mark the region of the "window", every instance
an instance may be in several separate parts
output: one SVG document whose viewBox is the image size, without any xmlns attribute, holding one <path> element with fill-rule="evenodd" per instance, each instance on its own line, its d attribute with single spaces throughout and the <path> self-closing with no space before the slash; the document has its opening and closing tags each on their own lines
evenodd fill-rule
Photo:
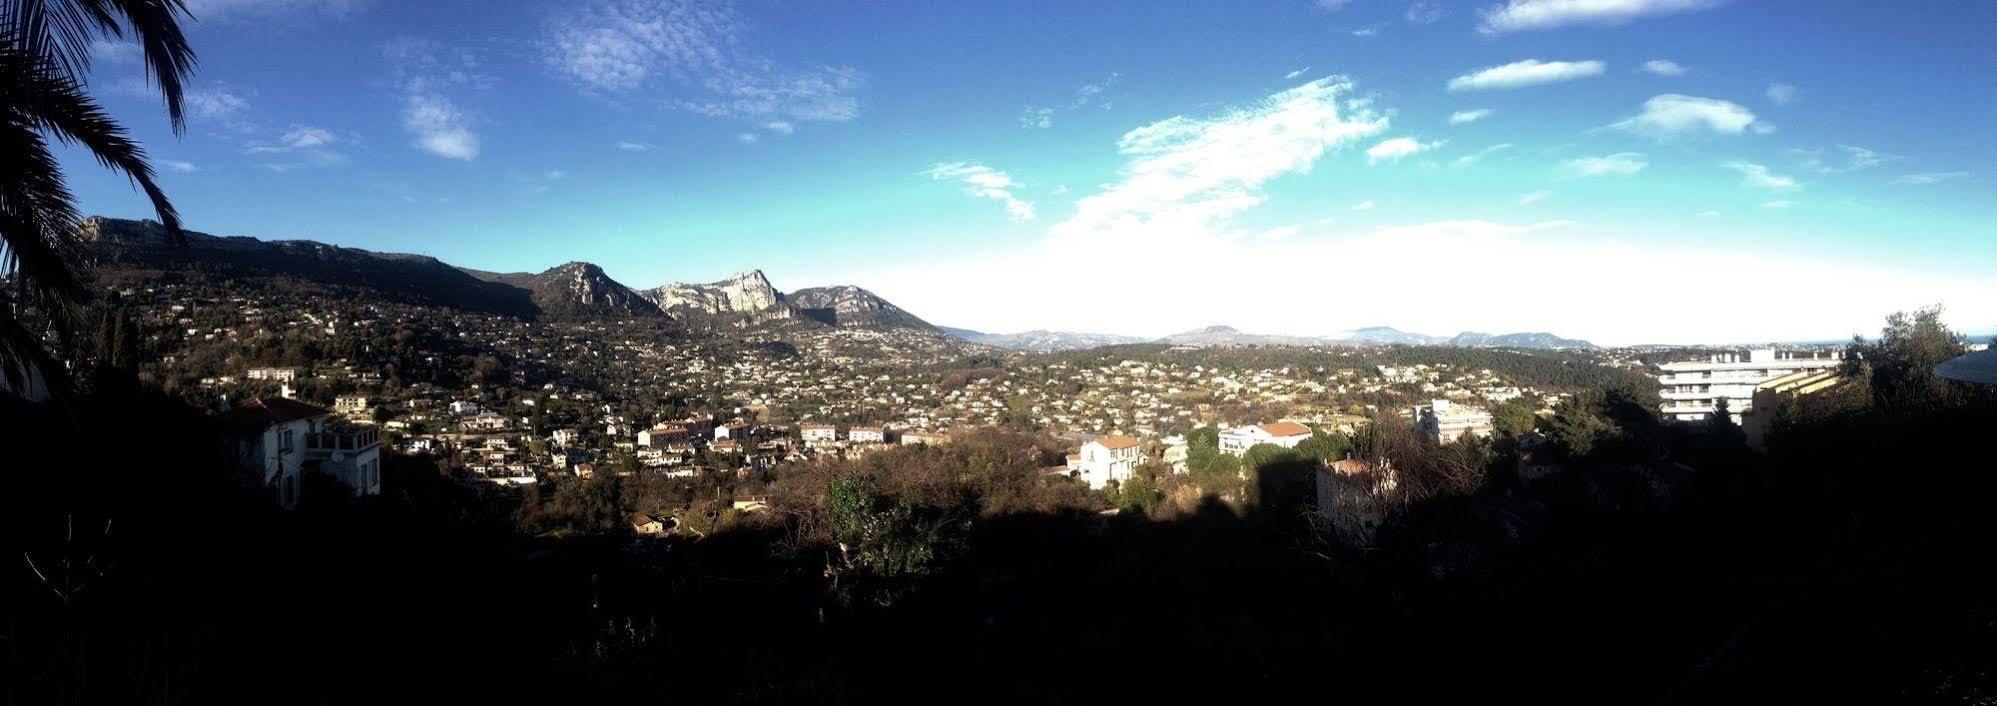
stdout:
<svg viewBox="0 0 1997 706">
<path fill-rule="evenodd" d="M 280 429 L 278 447 L 280 452 L 289 452 L 293 450 L 293 430 L 288 428 Z"/>
</svg>

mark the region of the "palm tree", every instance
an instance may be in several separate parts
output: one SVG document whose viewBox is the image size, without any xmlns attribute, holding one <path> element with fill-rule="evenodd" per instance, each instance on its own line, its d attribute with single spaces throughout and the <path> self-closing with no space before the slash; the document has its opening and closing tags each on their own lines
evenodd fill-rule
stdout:
<svg viewBox="0 0 1997 706">
<path fill-rule="evenodd" d="M 0 289 L 0 390 L 30 391 L 38 384 L 54 395 L 65 391 L 67 375 L 42 343 L 50 332 L 65 349 L 83 321 L 93 296 L 77 210 L 49 140 L 86 148 L 103 166 L 124 175 L 149 197 L 170 239 L 182 241 L 178 214 L 156 182 L 145 152 L 85 91 L 92 41 L 130 37 L 142 48 L 148 80 L 159 89 L 176 134 L 184 132 L 183 83 L 192 73 L 196 60 L 179 23 L 189 16 L 182 0 L 0 0 L 0 280 L 10 285 Z M 40 313 L 39 325 L 30 325 L 21 315 L 30 310 Z"/>
</svg>

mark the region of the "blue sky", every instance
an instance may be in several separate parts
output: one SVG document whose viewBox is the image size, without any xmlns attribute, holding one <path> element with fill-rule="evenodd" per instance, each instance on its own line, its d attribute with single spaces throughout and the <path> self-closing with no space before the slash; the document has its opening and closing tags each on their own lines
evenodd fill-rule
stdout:
<svg viewBox="0 0 1997 706">
<path fill-rule="evenodd" d="M 577 1 L 191 0 L 200 63 L 186 136 L 173 137 L 127 46 L 101 44 L 92 87 L 151 149 L 170 193 L 195 230 L 425 253 L 471 268 L 527 272 L 586 259 L 635 288 L 762 268 L 781 289 L 844 282 L 868 287 L 935 323 L 999 331 L 1043 328 L 1154 335 L 1222 322 L 1253 331 L 1325 335 L 1374 324 L 1428 332 L 1546 330 L 1611 343 L 1815 339 L 1873 330 L 1888 311 L 1943 302 L 1956 326 L 1981 332 L 1997 324 L 1997 205 L 1992 204 L 1997 51 L 1986 40 L 1997 5 L 1976 1 L 1531 0 L 1002 3 Z M 87 211 L 132 217 L 148 215 L 130 187 L 75 153 L 66 162 Z"/>
</svg>

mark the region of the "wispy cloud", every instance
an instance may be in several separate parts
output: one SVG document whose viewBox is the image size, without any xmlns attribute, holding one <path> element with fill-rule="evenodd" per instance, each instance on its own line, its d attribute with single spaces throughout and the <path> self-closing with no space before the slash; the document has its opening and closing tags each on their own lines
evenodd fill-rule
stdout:
<svg viewBox="0 0 1997 706">
<path fill-rule="evenodd" d="M 1372 210 L 1375 206 L 1375 202 L 1372 200 L 1366 200 L 1353 204 L 1349 209 L 1355 212 L 1362 212 Z"/>
<path fill-rule="evenodd" d="M 1682 76 L 1687 73 L 1687 69 L 1681 65 L 1669 60 L 1658 59 L 1647 61 L 1641 66 L 1641 71 L 1655 75 L 1673 77 Z"/>
<path fill-rule="evenodd" d="M 1289 72 L 1284 75 L 1285 80 L 1293 80 L 1298 78 L 1307 73 L 1311 68 L 1307 66 Z"/>
<path fill-rule="evenodd" d="M 1596 60 L 1578 61 L 1546 61 L 1528 59 L 1508 64 L 1486 67 L 1451 79 L 1447 84 L 1448 90 L 1456 92 L 1509 89 L 1567 81 L 1603 75 L 1606 67 L 1604 63 Z"/>
<path fill-rule="evenodd" d="M 173 171 L 187 173 L 198 171 L 198 166 L 190 162 L 174 160 L 156 160 L 156 163 L 161 165 Z"/>
<path fill-rule="evenodd" d="M 1432 150 L 1446 144 L 1446 140 L 1424 143 L 1412 137 L 1398 137 L 1381 141 L 1366 151 L 1368 164 L 1376 164 L 1382 162 L 1396 162 L 1406 157 L 1422 152 Z"/>
<path fill-rule="evenodd" d="M 964 185 L 964 193 L 980 198 L 995 200 L 1001 202 L 1012 220 L 1024 221 L 1034 219 L 1036 215 L 1033 204 L 1017 197 L 1015 191 L 1024 186 L 1014 180 L 1006 173 L 980 164 L 968 162 L 954 162 L 933 164 L 924 174 L 937 181 L 954 181 Z"/>
<path fill-rule="evenodd" d="M 1078 110 L 1092 105 L 1107 108 L 1110 104 L 1102 98 L 1106 92 L 1121 80 L 1122 74 L 1113 72 L 1103 80 L 1084 84 L 1076 89 L 1071 96 L 1064 104 L 1052 107 L 1029 106 L 1024 109 L 1020 119 L 1021 126 L 1031 128 L 1050 128 L 1053 124 L 1053 118 L 1058 112 Z M 1295 74 L 1308 69 L 1301 69 Z"/>
<path fill-rule="evenodd" d="M 623 141 L 616 144 L 616 148 L 621 151 L 632 152 L 648 152 L 656 148 L 650 143 Z"/>
<path fill-rule="evenodd" d="M 1458 125 L 1470 123 L 1478 121 L 1490 116 L 1495 112 L 1493 109 L 1475 109 L 1471 110 L 1459 111 L 1452 113 L 1447 122 L 1452 125 Z"/>
<path fill-rule="evenodd" d="M 383 53 L 391 68 L 393 83 L 402 94 L 402 126 L 412 138 L 412 145 L 429 154 L 450 159 L 473 160 L 481 153 L 482 142 L 474 128 L 475 120 L 452 95 L 493 87 L 498 80 L 482 70 L 482 62 L 477 54 L 468 49 L 417 38 L 400 38 L 384 44 Z"/>
<path fill-rule="evenodd" d="M 1312 7 L 1318 11 L 1327 13 L 1336 12 L 1343 9 L 1350 4 L 1353 0 L 1313 0 Z"/>
<path fill-rule="evenodd" d="M 1545 200 L 1551 197 L 1555 193 L 1550 190 L 1540 190 L 1521 195 L 1516 202 L 1522 206 L 1537 203 Z"/>
<path fill-rule="evenodd" d="M 371 0 L 187 0 L 185 4 L 190 14 L 203 23 L 267 20 L 289 16 L 314 15 L 339 18 L 357 13 L 370 5 Z"/>
<path fill-rule="evenodd" d="M 1894 179 L 1893 182 L 1897 184 L 1920 185 L 1928 185 L 1972 177 L 1972 172 L 1964 171 L 1948 171 L 1946 172 L 1934 172 L 1914 173 L 1903 175 Z"/>
<path fill-rule="evenodd" d="M 1884 154 L 1867 148 L 1853 145 L 1837 145 L 1838 150 L 1844 154 L 1843 163 L 1834 163 L 1826 158 L 1824 150 L 1815 148 L 1796 148 L 1787 152 L 1795 157 L 1805 169 L 1825 174 L 1854 172 L 1875 167 L 1901 158 L 1895 155 Z"/>
<path fill-rule="evenodd" d="M 1282 175 L 1307 173 L 1325 153 L 1377 134 L 1387 128 L 1388 120 L 1360 102 L 1344 100 L 1352 85 L 1344 77 L 1331 75 L 1270 96 L 1257 103 L 1204 118 L 1178 116 L 1133 129 L 1119 139 L 1118 152 L 1128 158 L 1118 181 L 1077 202 L 1075 215 L 1049 230 L 1056 238 L 1072 239 L 1081 237 L 1149 239 L 1210 236 L 1226 229 L 1232 216 L 1263 203 L 1262 185 Z"/>
<path fill-rule="evenodd" d="M 1776 174 L 1764 165 L 1742 161 L 1730 161 L 1720 165 L 1743 175 L 1742 185 L 1747 187 L 1783 191 L 1798 189 L 1801 185 L 1793 178 Z"/>
<path fill-rule="evenodd" d="M 1648 99 L 1639 114 L 1610 125 L 1609 128 L 1659 139 L 1706 133 L 1726 135 L 1738 135 L 1757 123 L 1757 116 L 1747 108 L 1725 100 L 1673 94 L 1664 94 Z"/>
<path fill-rule="evenodd" d="M 1481 11 L 1479 31 L 1488 34 L 1547 29 L 1577 24 L 1618 25 L 1644 18 L 1701 10 L 1719 5 L 1721 0 L 1510 0 L 1504 4 L 1491 6 Z"/>
<path fill-rule="evenodd" d="M 1514 145 L 1510 143 L 1501 143 L 1491 145 L 1473 153 L 1459 157 L 1452 162 L 1452 167 L 1463 168 L 1471 166 L 1492 154 L 1511 149 Z"/>
<path fill-rule="evenodd" d="M 1585 178 L 1607 176 L 1626 176 L 1635 174 L 1646 168 L 1649 164 L 1644 153 L 1625 152 L 1601 156 L 1594 156 L 1571 159 L 1563 163 L 1561 171 L 1564 176 L 1575 178 Z"/>
<path fill-rule="evenodd" d="M 1449 13 L 1448 9 L 1437 3 L 1430 0 L 1420 0 L 1410 5 L 1404 13 L 1404 18 L 1411 24 L 1432 24 L 1446 18 Z"/>
<path fill-rule="evenodd" d="M 731 6 L 687 0 L 598 0 L 573 6 L 558 15 L 547 25 L 544 61 L 549 70 L 591 92 L 611 95 L 631 93 L 665 80 L 706 93 L 703 97 L 681 100 L 676 106 L 706 116 L 757 121 L 776 119 L 794 122 L 843 122 L 856 118 L 861 110 L 857 93 L 867 84 L 859 70 L 844 66 L 822 66 L 784 70 L 771 59 L 745 51 L 746 24 Z"/>
<path fill-rule="evenodd" d="M 1375 231 L 1375 235 L 1394 238 L 1408 238 L 1421 239 L 1458 237 L 1487 238 L 1563 229 L 1579 225 L 1576 221 L 1566 220 L 1547 221 L 1521 225 L 1513 225 L 1483 220 L 1450 220 L 1403 226 L 1384 227 Z"/>
<path fill-rule="evenodd" d="M 198 120 L 211 120 L 220 123 L 229 124 L 240 120 L 250 107 L 249 100 L 223 85 L 216 87 L 192 90 L 186 93 L 185 98 L 189 115 Z"/>
<path fill-rule="evenodd" d="M 1770 85 L 1765 92 L 1766 97 L 1773 103 L 1777 105 L 1787 105 L 1794 102 L 1800 96 L 1800 89 L 1794 85 L 1783 83 L 1776 83 Z"/>
</svg>

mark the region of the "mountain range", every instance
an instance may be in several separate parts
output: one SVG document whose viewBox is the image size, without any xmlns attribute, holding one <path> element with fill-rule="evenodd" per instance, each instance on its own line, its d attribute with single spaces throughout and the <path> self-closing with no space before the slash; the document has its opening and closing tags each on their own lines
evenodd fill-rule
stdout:
<svg viewBox="0 0 1997 706">
<path fill-rule="evenodd" d="M 300 240 L 270 241 L 187 232 L 187 247 L 171 246 L 158 222 L 97 217 L 87 219 L 81 229 L 101 278 L 111 285 L 207 278 L 307 289 L 334 296 L 368 293 L 396 302 L 545 320 L 654 319 L 692 328 L 831 327 L 882 331 L 901 330 L 946 334 L 960 340 L 1014 350 L 1055 351 L 1134 343 L 1162 343 L 1187 346 L 1438 345 L 1555 349 L 1592 347 L 1591 343 L 1540 332 L 1497 334 L 1465 332 L 1446 338 L 1381 327 L 1361 328 L 1332 338 L 1246 333 L 1228 326 L 1211 326 L 1153 339 L 1118 335 L 1037 330 L 1007 334 L 937 327 L 863 288 L 847 285 L 806 288 L 787 293 L 777 290 L 760 270 L 749 270 L 719 281 L 700 284 L 674 283 L 637 291 L 610 278 L 598 265 L 574 261 L 537 273 L 497 273 L 457 267 L 424 255 L 377 252 Z"/>
</svg>

